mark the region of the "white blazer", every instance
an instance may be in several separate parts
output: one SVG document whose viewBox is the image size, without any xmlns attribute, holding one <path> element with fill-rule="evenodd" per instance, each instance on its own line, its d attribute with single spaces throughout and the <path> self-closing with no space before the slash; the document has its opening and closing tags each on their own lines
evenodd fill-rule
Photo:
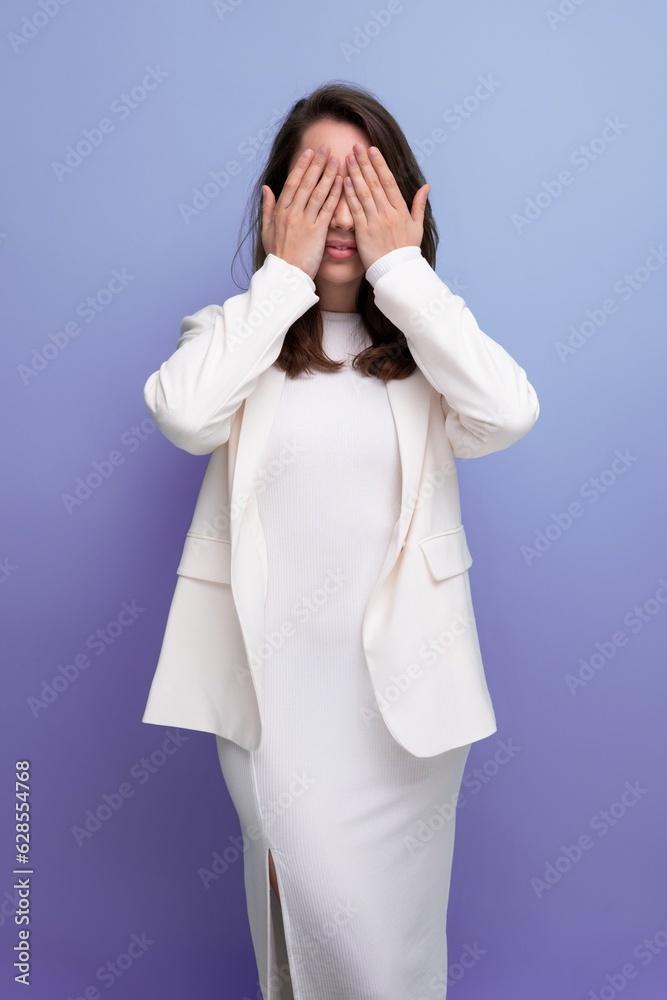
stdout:
<svg viewBox="0 0 667 1000">
<path fill-rule="evenodd" d="M 375 304 L 404 333 L 417 367 L 406 379 L 390 380 L 386 387 L 396 427 L 402 471 L 402 501 L 384 563 L 365 611 L 361 637 L 378 708 L 367 724 L 385 724 L 398 743 L 415 756 L 428 757 L 491 735 L 497 728 L 480 652 L 468 574 L 472 560 L 462 522 L 455 457 L 475 458 L 506 448 L 530 431 L 539 414 L 538 398 L 523 369 L 500 345 L 480 330 L 463 298 L 453 293 L 421 254 L 384 270 L 374 284 Z M 248 290 L 183 318 L 176 350 L 146 381 L 143 397 L 160 430 L 172 443 L 194 455 L 211 454 L 183 549 L 161 648 L 142 722 L 216 733 L 252 751 L 261 745 L 262 644 L 279 639 L 263 634 L 263 610 L 268 578 L 267 551 L 256 500 L 262 457 L 286 375 L 275 364 L 290 325 L 320 299 L 308 274 L 271 253 L 252 277 Z"/>
</svg>

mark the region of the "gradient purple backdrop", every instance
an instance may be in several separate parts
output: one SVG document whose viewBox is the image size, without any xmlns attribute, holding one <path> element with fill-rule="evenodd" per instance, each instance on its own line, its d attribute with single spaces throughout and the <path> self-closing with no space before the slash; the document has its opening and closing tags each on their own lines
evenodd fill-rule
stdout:
<svg viewBox="0 0 667 1000">
<path fill-rule="evenodd" d="M 242 267 L 229 274 L 244 205 L 280 116 L 305 92 L 330 78 L 359 82 L 377 93 L 402 125 L 426 175 L 441 236 L 437 273 L 469 303 L 481 327 L 518 359 L 538 393 L 542 413 L 532 434 L 510 449 L 477 461 L 458 461 L 464 522 L 474 560 L 470 580 L 499 732 L 472 746 L 459 810 L 449 918 L 450 1000 L 662 1000 L 667 994 L 667 885 L 665 855 L 665 644 L 667 613 L 664 384 L 665 362 L 665 10 L 658 2 L 554 0 L 438 4 L 433 0 L 338 5 L 156 2 L 101 4 L 35 0 L 2 9 L 4 120 L 2 254 L 4 526 L 0 554 L 3 660 L 0 868 L 0 996 L 56 1000 L 108 996 L 125 1000 L 254 1000 L 260 996 L 245 905 L 238 821 L 222 779 L 213 735 L 146 725 L 140 721 L 157 658 L 181 550 L 207 460 L 176 449 L 158 433 L 141 397 L 144 381 L 175 349 L 181 317 L 248 287 Z M 14 764 L 31 761 L 30 991 L 15 986 Z M 88 131 L 89 153 L 59 168 Z M 97 486 L 75 492 L 96 471 Z"/>
</svg>

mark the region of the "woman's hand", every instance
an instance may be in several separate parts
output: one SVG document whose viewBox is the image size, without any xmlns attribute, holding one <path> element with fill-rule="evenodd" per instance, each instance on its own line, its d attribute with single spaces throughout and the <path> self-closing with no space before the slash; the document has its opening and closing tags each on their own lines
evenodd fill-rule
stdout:
<svg viewBox="0 0 667 1000">
<path fill-rule="evenodd" d="M 323 146 L 313 155 L 313 150 L 307 150 L 301 155 L 288 175 L 277 201 L 269 185 L 262 186 L 263 197 L 261 233 L 264 248 L 267 254 L 271 253 L 298 267 L 314 279 L 321 265 L 331 218 L 340 198 L 343 179 L 337 174 L 338 158 L 330 155 L 330 146 Z"/>
<path fill-rule="evenodd" d="M 397 248 L 410 245 L 421 246 L 423 235 L 423 220 L 430 184 L 425 184 L 416 192 L 410 210 L 389 167 L 381 153 L 371 154 L 377 147 L 371 146 L 368 151 L 358 142 L 353 147 L 354 153 L 347 156 L 348 177 L 342 187 L 354 220 L 354 229 L 357 251 L 366 270 L 380 257 Z"/>
</svg>

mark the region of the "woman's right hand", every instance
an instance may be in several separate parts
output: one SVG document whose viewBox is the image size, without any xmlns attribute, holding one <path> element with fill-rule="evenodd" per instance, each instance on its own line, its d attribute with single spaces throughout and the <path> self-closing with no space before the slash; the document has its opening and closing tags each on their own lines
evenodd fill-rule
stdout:
<svg viewBox="0 0 667 1000">
<path fill-rule="evenodd" d="M 301 155 L 288 175 L 278 200 L 267 185 L 262 186 L 262 242 L 267 255 L 271 253 L 298 267 L 314 279 L 323 259 L 330 221 L 341 195 L 342 179 L 337 173 L 339 159 L 335 156 L 329 157 L 330 147 L 324 146 L 314 154 Z"/>
</svg>

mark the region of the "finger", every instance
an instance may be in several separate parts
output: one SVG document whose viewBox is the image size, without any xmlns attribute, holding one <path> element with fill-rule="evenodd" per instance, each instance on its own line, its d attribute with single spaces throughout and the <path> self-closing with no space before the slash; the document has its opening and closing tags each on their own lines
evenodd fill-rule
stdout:
<svg viewBox="0 0 667 1000">
<path fill-rule="evenodd" d="M 348 203 L 350 210 L 358 223 L 366 220 L 365 211 L 355 191 L 351 178 L 349 176 L 345 178 L 343 185 L 344 193 Z"/>
<path fill-rule="evenodd" d="M 276 203 L 275 197 L 271 189 L 268 185 L 262 185 L 262 211 L 263 217 L 267 223 L 270 223 Z"/>
<path fill-rule="evenodd" d="M 384 184 L 369 156 L 367 151 L 361 143 L 353 143 L 353 152 L 357 173 L 352 169 L 348 168 L 354 180 L 362 177 L 372 197 L 374 205 L 378 211 L 385 211 L 388 206 L 400 207 L 401 202 L 396 206 L 392 205 L 384 188 Z M 360 192 L 361 199 L 363 204 L 363 198 Z M 401 197 L 404 208 L 405 203 Z"/>
<path fill-rule="evenodd" d="M 269 231 L 275 208 L 275 199 L 272 192 L 268 186 L 263 185 L 261 191 L 262 196 L 261 213 L 261 230 L 262 238 L 266 237 Z"/>
<path fill-rule="evenodd" d="M 301 154 L 292 168 L 289 172 L 276 203 L 283 207 L 287 207 L 291 203 L 305 173 L 311 163 L 314 153 L 312 149 L 308 148 L 301 153 Z"/>
<path fill-rule="evenodd" d="M 337 205 L 341 195 L 342 189 L 342 177 L 338 174 L 334 179 L 334 180 L 329 193 L 325 200 L 321 210 L 320 215 L 324 214 L 330 216 L 332 215 Z"/>
<path fill-rule="evenodd" d="M 415 194 L 412 207 L 411 216 L 415 222 L 423 222 L 423 217 L 426 207 L 431 185 L 429 184 L 424 184 Z"/>
<path fill-rule="evenodd" d="M 346 158 L 348 169 L 348 176 L 351 184 L 346 184 L 347 191 L 352 191 L 360 203 L 367 218 L 369 218 L 378 212 L 378 206 L 375 199 L 368 186 L 357 161 L 353 154 L 349 154 Z"/>
<path fill-rule="evenodd" d="M 367 152 L 369 163 L 373 166 L 382 185 L 386 196 L 389 202 L 395 209 L 399 209 L 404 206 L 407 207 L 405 200 L 397 181 L 380 150 L 375 146 L 370 146 Z"/>
<path fill-rule="evenodd" d="M 316 217 L 328 198 L 336 180 L 339 161 L 338 157 L 331 155 L 328 160 L 323 174 L 310 196 L 308 203 L 303 212 L 312 218 Z"/>
<path fill-rule="evenodd" d="M 292 195 L 291 200 L 286 204 L 293 205 L 301 210 L 305 209 L 320 179 L 329 159 L 330 147 L 325 145 L 319 148 L 313 156 L 303 172 L 300 180 Z"/>
</svg>

